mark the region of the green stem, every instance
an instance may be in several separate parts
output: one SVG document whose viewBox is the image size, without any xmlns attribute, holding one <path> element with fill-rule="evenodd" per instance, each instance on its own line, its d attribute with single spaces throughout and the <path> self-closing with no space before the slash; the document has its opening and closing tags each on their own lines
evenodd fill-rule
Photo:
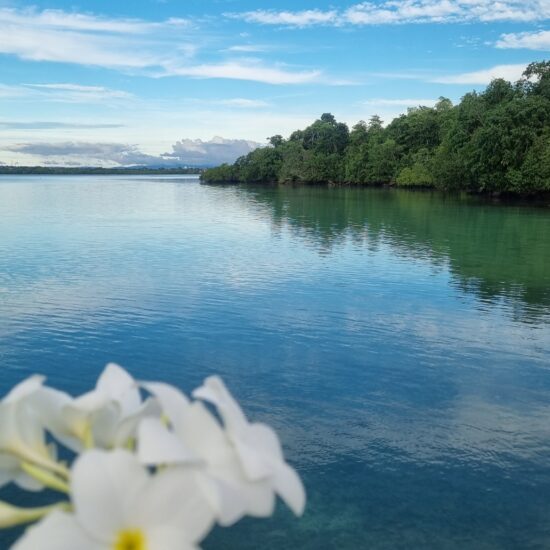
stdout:
<svg viewBox="0 0 550 550">
<path fill-rule="evenodd" d="M 49 506 L 33 508 L 21 508 L 13 506 L 0 500 L 0 529 L 8 528 L 36 521 L 55 510 L 70 511 L 70 504 L 67 502 L 61 502 Z"/>
<path fill-rule="evenodd" d="M 21 445 L 19 445 L 12 449 L 12 453 L 25 463 L 29 463 L 54 473 L 67 480 L 69 479 L 70 473 L 67 467 L 36 451 L 30 447 Z"/>
<path fill-rule="evenodd" d="M 61 492 L 69 494 L 70 490 L 68 483 L 53 473 L 27 462 L 21 462 L 21 469 L 30 476 L 49 488 Z"/>
</svg>

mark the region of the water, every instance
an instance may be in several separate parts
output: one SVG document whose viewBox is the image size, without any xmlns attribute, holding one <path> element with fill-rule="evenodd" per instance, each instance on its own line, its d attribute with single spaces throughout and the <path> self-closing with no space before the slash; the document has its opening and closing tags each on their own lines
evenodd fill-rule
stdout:
<svg viewBox="0 0 550 550">
<path fill-rule="evenodd" d="M 0 393 L 30 373 L 45 372 L 52 384 L 77 394 L 89 388 L 106 361 L 118 361 L 139 378 L 160 378 L 189 391 L 211 373 L 221 374 L 253 419 L 269 422 L 279 430 L 288 456 L 306 482 L 309 500 L 306 515 L 299 521 L 281 506 L 271 520 L 247 520 L 232 529 L 217 530 L 204 542 L 205 549 L 530 549 L 550 547 L 550 217 L 549 209 L 495 205 L 426 193 L 349 189 L 202 186 L 194 178 L 6 177 L 0 178 Z M 17 533 L 4 532 L 0 547 L 6 547 Z M 19 498 L 13 488 L 1 491 L 0 498 Z"/>
</svg>

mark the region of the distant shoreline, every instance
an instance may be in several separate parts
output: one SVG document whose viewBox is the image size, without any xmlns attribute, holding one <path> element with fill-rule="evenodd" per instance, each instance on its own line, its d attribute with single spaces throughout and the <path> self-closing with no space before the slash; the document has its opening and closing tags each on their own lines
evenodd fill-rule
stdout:
<svg viewBox="0 0 550 550">
<path fill-rule="evenodd" d="M 0 175 L 201 175 L 205 168 L 112 168 L 90 167 L 81 167 L 77 168 L 69 167 L 19 166 L 0 166 Z"/>
</svg>

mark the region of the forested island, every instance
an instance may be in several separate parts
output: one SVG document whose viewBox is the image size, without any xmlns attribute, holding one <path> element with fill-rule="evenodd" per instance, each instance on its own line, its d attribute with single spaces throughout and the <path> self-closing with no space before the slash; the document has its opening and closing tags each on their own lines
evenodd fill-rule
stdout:
<svg viewBox="0 0 550 550">
<path fill-rule="evenodd" d="M 337 121 L 333 115 L 326 113 L 304 130 L 295 131 L 286 139 L 279 135 L 269 138 L 269 145 L 240 158 L 232 165 L 225 164 L 204 171 L 201 176 L 204 182 L 321 183 L 380 185 L 386 184 L 404 187 L 421 187 L 493 193 L 507 193 L 526 195 L 550 192 L 550 60 L 530 64 L 519 81 L 512 83 L 502 79 L 494 79 L 482 93 L 472 92 L 465 95 L 457 106 L 442 96 L 433 108 L 422 106 L 410 109 L 385 127 L 379 116 L 372 116 L 368 123 L 360 120 L 350 131 L 347 125 Z"/>
<path fill-rule="evenodd" d="M 181 168 L 172 168 L 130 167 L 115 167 L 111 168 L 95 167 L 55 167 L 33 166 L 20 166 L 0 165 L 0 175 L 102 175 L 171 175 L 198 174 L 202 173 L 203 169 L 191 167 Z"/>
</svg>

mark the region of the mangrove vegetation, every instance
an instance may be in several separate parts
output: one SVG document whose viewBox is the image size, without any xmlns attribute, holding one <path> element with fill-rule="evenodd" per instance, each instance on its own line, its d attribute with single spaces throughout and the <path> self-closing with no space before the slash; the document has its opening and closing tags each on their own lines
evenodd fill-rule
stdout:
<svg viewBox="0 0 550 550">
<path fill-rule="evenodd" d="M 286 139 L 279 135 L 270 137 L 268 145 L 239 158 L 233 165 L 224 164 L 204 171 L 202 178 L 205 182 L 282 183 L 334 183 L 420 187 L 495 193 L 536 194 L 550 191 L 550 61 L 529 64 L 520 81 L 513 83 L 497 78 L 481 93 L 474 91 L 465 95 L 457 105 L 442 96 L 434 107 L 420 106 L 409 110 L 385 126 L 379 116 L 372 116 L 368 122 L 360 121 L 350 129 L 327 112 L 305 129 L 295 131 Z"/>
</svg>

